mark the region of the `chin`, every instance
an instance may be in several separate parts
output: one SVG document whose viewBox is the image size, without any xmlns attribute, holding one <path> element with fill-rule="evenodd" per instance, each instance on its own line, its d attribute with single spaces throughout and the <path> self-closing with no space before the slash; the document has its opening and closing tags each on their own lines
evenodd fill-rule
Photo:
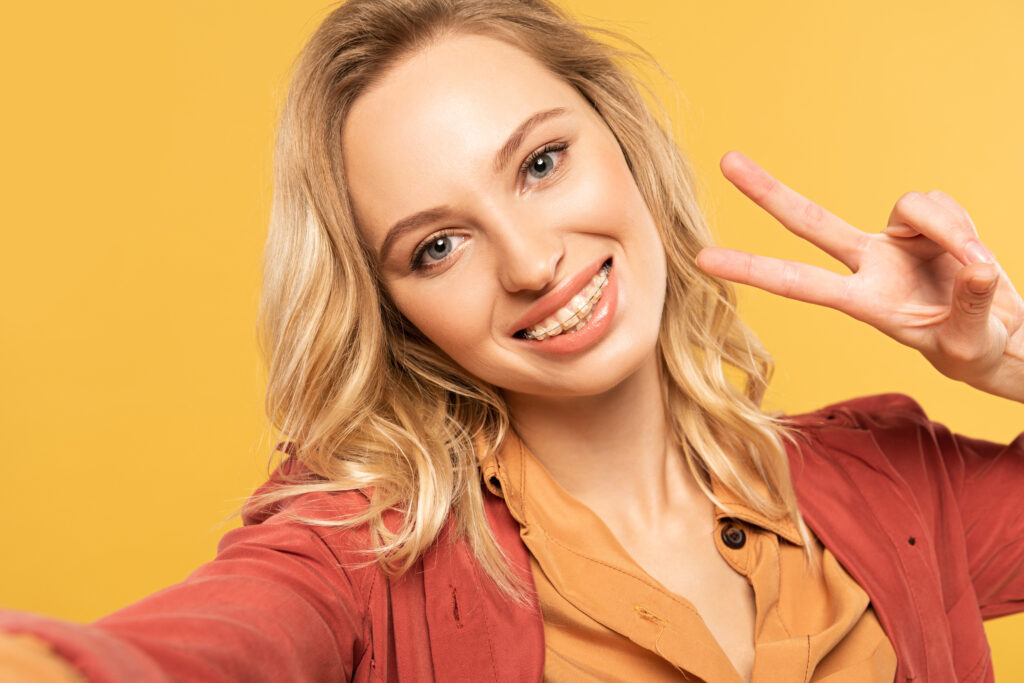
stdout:
<svg viewBox="0 0 1024 683">
<path fill-rule="evenodd" d="M 496 383 L 504 391 L 547 398 L 580 398 L 604 394 L 613 390 L 635 376 L 650 363 L 656 362 L 657 335 L 648 340 L 630 339 L 630 343 L 609 348 L 606 353 L 597 353 L 570 363 L 561 368 L 531 368 L 531 372 L 517 378 L 505 377 L 505 383 Z"/>
</svg>

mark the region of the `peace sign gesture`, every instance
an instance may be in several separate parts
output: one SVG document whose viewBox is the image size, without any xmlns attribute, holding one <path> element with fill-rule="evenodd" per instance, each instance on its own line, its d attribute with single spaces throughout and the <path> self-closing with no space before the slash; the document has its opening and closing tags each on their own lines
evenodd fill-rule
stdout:
<svg viewBox="0 0 1024 683">
<path fill-rule="evenodd" d="M 698 265 L 710 274 L 805 302 L 831 307 L 873 326 L 894 339 L 921 352 L 943 374 L 994 394 L 1024 402 L 1024 302 L 987 248 L 983 245 L 967 212 L 949 196 L 937 191 L 904 194 L 894 206 L 886 228 L 880 233 L 864 233 L 787 187 L 739 152 L 729 152 L 721 161 L 722 172 L 736 187 L 795 234 L 809 241 L 845 265 L 852 272 L 844 276 L 816 266 L 717 247 L 705 248 L 698 256 Z"/>
</svg>

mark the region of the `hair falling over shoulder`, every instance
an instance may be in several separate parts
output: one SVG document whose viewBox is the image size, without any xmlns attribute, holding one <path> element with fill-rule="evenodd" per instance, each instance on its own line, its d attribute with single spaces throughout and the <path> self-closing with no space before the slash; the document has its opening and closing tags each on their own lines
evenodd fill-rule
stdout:
<svg viewBox="0 0 1024 683">
<path fill-rule="evenodd" d="M 509 415 L 499 391 L 474 379 L 439 351 L 397 312 L 381 289 L 373 258 L 359 237 L 348 197 L 341 148 L 341 130 L 351 103 L 400 58 L 446 35 L 456 32 L 486 34 L 522 49 L 576 89 L 591 103 L 613 132 L 660 231 L 668 262 L 667 293 L 659 344 L 665 398 L 675 435 L 697 480 L 712 500 L 709 477 L 714 476 L 755 510 L 770 516 L 792 518 L 807 539 L 789 477 L 782 425 L 759 408 L 771 371 L 771 360 L 736 315 L 732 286 L 697 269 L 695 255 L 712 241 L 696 200 L 690 167 L 666 128 L 652 115 L 628 66 L 633 62 L 654 63 L 643 50 L 624 37 L 579 24 L 546 0 L 350 0 L 330 13 L 300 54 L 280 122 L 275 159 L 274 201 L 265 253 L 259 336 L 268 367 L 266 411 L 295 456 L 313 476 L 285 478 L 283 485 L 249 501 L 250 510 L 305 492 L 363 490 L 370 502 L 361 515 L 318 524 L 368 527 L 374 542 L 370 557 L 392 573 L 407 571 L 433 542 L 450 516 L 487 574 L 512 598 L 526 599 L 485 518 L 477 461 L 499 447 L 509 428 Z M 738 390 L 725 375 L 728 366 L 745 376 L 745 390 Z M 398 510 L 400 523 L 384 524 L 387 510 Z M 594 38 L 593 34 L 624 44 L 625 50 Z"/>
</svg>

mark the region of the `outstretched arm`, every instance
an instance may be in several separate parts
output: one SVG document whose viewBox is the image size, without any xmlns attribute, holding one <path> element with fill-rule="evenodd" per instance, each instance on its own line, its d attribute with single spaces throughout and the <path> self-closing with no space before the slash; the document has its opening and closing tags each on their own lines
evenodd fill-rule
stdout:
<svg viewBox="0 0 1024 683">
<path fill-rule="evenodd" d="M 171 681 L 252 682 L 352 680 L 372 668 L 369 623 L 363 609 L 370 599 L 369 578 L 374 576 L 375 566 L 359 572 L 357 581 L 344 565 L 353 559 L 336 553 L 343 539 L 355 538 L 355 532 L 329 534 L 339 545 L 329 547 L 317 527 L 283 519 L 284 515 L 230 531 L 221 540 L 217 557 L 192 573 L 187 579 L 87 626 L 21 612 L 0 610 L 0 635 L 14 634 L 0 639 L 0 681 L 24 679 L 10 676 L 28 668 L 62 672 L 49 674 L 53 683 L 74 681 L 70 666 L 88 681 L 128 681 L 143 683 L 167 683 Z M 285 507 L 327 516 L 335 509 L 330 499 L 320 494 L 307 494 L 285 503 Z"/>
<path fill-rule="evenodd" d="M 941 373 L 990 393 L 1024 402 L 1024 301 L 980 238 L 967 212 L 951 198 L 940 191 L 906 193 L 896 202 L 885 229 L 879 233 L 862 232 L 784 185 L 740 152 L 728 152 L 721 161 L 722 172 L 735 186 L 793 233 L 813 243 L 852 271 L 845 276 L 812 265 L 718 247 L 705 248 L 698 256 L 698 265 L 710 274 L 798 300 L 834 308 L 871 325 L 900 342 L 920 351 Z"/>
</svg>

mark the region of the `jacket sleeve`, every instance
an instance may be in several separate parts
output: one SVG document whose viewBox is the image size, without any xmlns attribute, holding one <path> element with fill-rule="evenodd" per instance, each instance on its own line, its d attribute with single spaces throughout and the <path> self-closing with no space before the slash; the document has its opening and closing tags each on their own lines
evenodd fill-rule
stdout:
<svg viewBox="0 0 1024 683">
<path fill-rule="evenodd" d="M 938 530 L 934 537 L 942 543 L 963 544 L 966 567 L 982 616 L 988 618 L 1024 611 L 1024 433 L 1006 445 L 956 434 L 943 425 L 929 419 L 919 404 L 902 394 L 885 394 L 857 399 L 832 406 L 847 414 L 851 422 L 871 431 L 882 450 L 903 477 L 919 507 Z M 940 549 L 940 564 L 957 563 L 960 553 Z"/>
<path fill-rule="evenodd" d="M 953 455 L 946 458 L 964 530 L 971 579 L 983 617 L 988 618 L 1024 611 L 1024 433 L 1006 445 L 954 434 L 944 426 L 931 422 L 930 429 L 943 452 Z"/>
<path fill-rule="evenodd" d="M 89 625 L 82 625 L 16 612 L 0 612 L 0 631 L 28 634 L 42 640 L 92 681 L 155 683 L 167 681 L 238 682 L 299 682 L 351 680 L 368 644 L 364 615 L 368 592 L 356 582 L 316 527 L 274 517 L 263 523 L 236 529 L 223 536 L 215 559 L 196 570 L 187 579 Z"/>
</svg>

